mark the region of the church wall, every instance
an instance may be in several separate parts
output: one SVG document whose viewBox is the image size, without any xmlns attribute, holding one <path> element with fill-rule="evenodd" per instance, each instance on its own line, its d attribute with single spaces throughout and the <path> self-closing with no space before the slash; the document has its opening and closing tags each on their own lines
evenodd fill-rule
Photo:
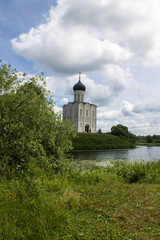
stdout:
<svg viewBox="0 0 160 240">
<path fill-rule="evenodd" d="M 84 91 L 79 90 L 75 90 L 77 91 L 74 91 L 74 101 L 77 102 L 84 102 L 85 100 L 85 96 Z"/>
<path fill-rule="evenodd" d="M 79 107 L 78 118 L 78 132 L 84 132 L 85 131 L 84 124 L 84 103 L 79 103 Z"/>
<path fill-rule="evenodd" d="M 77 131 L 78 129 L 78 103 L 76 102 L 72 102 L 68 103 L 69 104 L 63 106 L 63 121 L 67 118 L 73 122 L 77 123 L 76 124 Z"/>
<path fill-rule="evenodd" d="M 85 126 L 88 125 L 89 127 L 89 132 L 91 132 L 95 133 L 96 131 L 96 106 L 92 104 L 88 103 L 79 103 L 79 110 L 78 123 L 79 121 L 78 130 L 80 132 L 85 132 Z"/>
</svg>

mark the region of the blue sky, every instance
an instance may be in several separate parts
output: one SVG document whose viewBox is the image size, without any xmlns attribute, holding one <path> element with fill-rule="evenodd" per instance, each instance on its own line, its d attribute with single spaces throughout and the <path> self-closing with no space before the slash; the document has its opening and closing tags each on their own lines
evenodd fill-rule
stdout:
<svg viewBox="0 0 160 240">
<path fill-rule="evenodd" d="M 44 72 L 47 82 L 47 87 L 54 92 L 55 100 L 57 104 L 56 110 L 61 112 L 61 107 L 69 101 L 73 101 L 73 92 L 72 87 L 78 80 L 78 72 L 82 71 L 82 81 L 86 86 L 86 100 L 98 106 L 97 121 L 97 129 L 101 128 L 103 132 L 108 132 L 112 126 L 119 123 L 127 126 L 130 131 L 138 135 L 160 134 L 160 99 L 159 95 L 160 83 L 160 18 L 159 14 L 160 4 L 159 0 L 91 0 L 44 0 L 0 0 L 0 57 L 5 63 L 9 63 L 21 72 L 26 72 L 30 74 L 35 74 L 40 72 Z"/>
<path fill-rule="evenodd" d="M 45 16 L 48 16 L 50 7 L 56 5 L 56 1 L 52 0 L 44 0 L 46 1 L 40 0 L 1 0 L 0 3 L 0 39 L 1 53 L 1 57 L 4 61 L 8 62 L 17 68 L 27 72 L 34 73 L 37 71 L 33 67 L 33 62 L 28 61 L 20 56 L 15 54 L 12 47 L 10 40 L 17 37 L 22 33 L 28 32 L 31 28 L 37 26 L 45 21 Z"/>
</svg>

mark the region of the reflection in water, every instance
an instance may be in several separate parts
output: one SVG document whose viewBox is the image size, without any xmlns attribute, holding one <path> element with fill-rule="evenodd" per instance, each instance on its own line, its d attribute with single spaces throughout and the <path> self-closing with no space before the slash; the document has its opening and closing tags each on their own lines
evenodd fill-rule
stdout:
<svg viewBox="0 0 160 240">
<path fill-rule="evenodd" d="M 115 163 L 115 160 L 122 161 L 124 160 L 128 162 L 133 161 L 137 161 L 141 160 L 145 161 L 152 160 L 160 159 L 160 147 L 151 147 L 143 146 L 139 146 L 133 149 L 119 150 L 95 151 L 93 151 L 77 152 L 73 154 L 74 158 L 80 160 L 102 160 L 103 158 L 103 163 L 105 160 L 106 164 L 108 159 L 110 161 L 108 162 L 114 161 Z"/>
</svg>

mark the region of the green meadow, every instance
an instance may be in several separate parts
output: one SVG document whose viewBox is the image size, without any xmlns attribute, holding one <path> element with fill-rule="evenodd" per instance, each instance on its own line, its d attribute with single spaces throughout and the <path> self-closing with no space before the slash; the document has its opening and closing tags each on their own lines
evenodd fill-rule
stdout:
<svg viewBox="0 0 160 240">
<path fill-rule="evenodd" d="M 91 162 L 84 164 L 82 162 L 67 160 L 62 164 L 59 172 L 54 172 L 33 166 L 24 173 L 14 173 L 14 176 L 6 177 L 1 177 L 0 182 L 0 239 L 35 239 L 41 239 L 48 240 L 52 239 L 59 240 L 72 240 L 81 239 L 85 240 L 102 239 L 160 239 L 160 161 L 145 164 L 118 164 L 112 167 L 107 167 L 103 168 L 94 166 Z"/>
</svg>

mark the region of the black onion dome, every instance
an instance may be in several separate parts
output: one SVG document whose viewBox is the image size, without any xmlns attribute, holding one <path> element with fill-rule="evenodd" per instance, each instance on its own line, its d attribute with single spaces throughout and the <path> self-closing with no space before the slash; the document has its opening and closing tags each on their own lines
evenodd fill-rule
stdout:
<svg viewBox="0 0 160 240">
<path fill-rule="evenodd" d="M 74 91 L 79 90 L 85 91 L 86 89 L 85 85 L 79 80 L 79 82 L 74 85 L 73 88 Z"/>
</svg>

